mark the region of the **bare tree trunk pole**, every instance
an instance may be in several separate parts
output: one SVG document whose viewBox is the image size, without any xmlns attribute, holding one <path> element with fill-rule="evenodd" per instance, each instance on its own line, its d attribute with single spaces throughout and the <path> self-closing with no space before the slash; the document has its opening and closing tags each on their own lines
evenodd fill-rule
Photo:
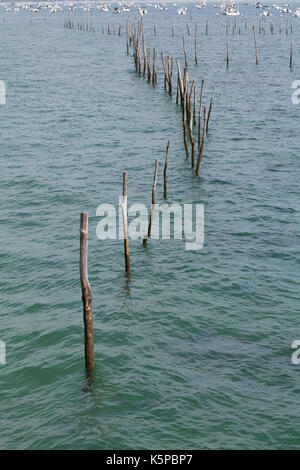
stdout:
<svg viewBox="0 0 300 470">
<path fill-rule="evenodd" d="M 183 99 L 183 135 L 184 143 L 186 154 L 186 158 L 188 161 L 189 157 L 189 152 L 186 134 L 187 118 L 187 91 L 185 88 Z"/>
<path fill-rule="evenodd" d="M 183 97 L 184 93 L 182 77 L 181 72 L 180 64 L 179 60 L 177 60 L 178 74 L 178 79 L 180 94 L 181 100 L 181 104 L 183 104 Z"/>
<path fill-rule="evenodd" d="M 256 65 L 258 65 L 258 52 L 256 38 L 256 33 L 255 28 L 253 28 L 254 40 L 255 51 L 256 59 Z"/>
<path fill-rule="evenodd" d="M 195 165 L 195 142 L 193 134 L 193 119 L 190 115 L 189 126 L 189 130 L 191 145 L 191 165 L 193 169 Z M 195 81 L 193 81 L 191 88 L 190 94 L 189 101 L 191 100 L 191 95 L 193 94 L 195 86 Z"/>
<path fill-rule="evenodd" d="M 148 228 L 148 231 L 143 240 L 143 246 L 146 247 L 148 239 L 151 235 L 152 223 L 154 215 L 155 207 L 155 192 L 157 180 L 158 163 L 159 163 L 157 159 L 155 162 L 155 168 L 153 184 L 152 191 L 152 206 L 151 211 Z"/>
<path fill-rule="evenodd" d="M 166 200 L 167 196 L 167 175 L 168 157 L 169 149 L 170 145 L 170 141 L 169 140 L 167 146 L 166 151 L 166 155 L 164 169 L 164 197 Z"/>
<path fill-rule="evenodd" d="M 88 279 L 88 264 L 87 260 L 88 248 L 88 213 L 81 213 L 80 226 L 80 277 L 82 293 L 84 327 L 85 343 L 85 364 L 86 368 L 89 373 L 93 371 L 95 363 L 94 354 L 94 339 L 93 328 L 92 305 L 92 296 L 90 286 Z"/>
<path fill-rule="evenodd" d="M 198 63 L 197 52 L 197 21 L 195 24 L 195 65 L 199 64 Z"/>
<path fill-rule="evenodd" d="M 187 55 L 185 45 L 185 40 L 183 36 L 183 48 L 184 54 L 185 66 L 187 69 L 188 65 L 187 60 Z"/>
<path fill-rule="evenodd" d="M 206 124 L 207 126 L 206 119 L 206 107 L 204 107 L 204 118 L 203 129 L 203 133 L 201 145 L 197 162 L 195 173 L 197 176 L 199 173 L 200 165 L 204 149 L 206 137 Z"/>
<path fill-rule="evenodd" d="M 125 266 L 125 270 L 127 275 L 130 275 L 130 263 L 129 248 L 128 231 L 127 210 L 127 172 L 123 172 L 123 201 L 121 206 L 122 212 L 123 221 L 124 241 L 124 246 Z"/>
<path fill-rule="evenodd" d="M 206 129 L 206 133 L 208 132 L 208 128 L 211 112 L 214 98 L 215 92 L 215 85 L 214 87 L 211 98 L 210 103 L 207 119 Z"/>
<path fill-rule="evenodd" d="M 229 67 L 229 42 L 227 39 L 227 44 L 226 59 L 226 64 L 228 70 Z"/>
<path fill-rule="evenodd" d="M 201 142 L 201 121 L 202 109 L 202 105 L 204 86 L 204 80 L 202 80 L 201 85 L 200 99 L 199 108 L 198 126 L 198 148 L 200 148 Z"/>
</svg>

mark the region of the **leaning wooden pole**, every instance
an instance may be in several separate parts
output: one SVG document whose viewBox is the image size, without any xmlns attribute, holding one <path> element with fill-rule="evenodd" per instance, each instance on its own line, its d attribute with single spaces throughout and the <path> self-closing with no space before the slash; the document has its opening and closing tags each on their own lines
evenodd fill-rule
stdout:
<svg viewBox="0 0 300 470">
<path fill-rule="evenodd" d="M 124 241 L 124 246 L 125 266 L 125 270 L 127 275 L 130 275 L 130 263 L 129 248 L 128 231 L 127 210 L 127 172 L 123 172 L 123 201 L 121 206 L 122 212 L 123 223 Z"/>
<path fill-rule="evenodd" d="M 214 87 L 211 98 L 210 103 L 209 109 L 207 117 L 206 132 L 207 134 L 208 130 L 208 127 L 211 113 L 212 109 L 213 102 L 215 93 L 215 87 Z"/>
<path fill-rule="evenodd" d="M 81 213 L 80 226 L 80 275 L 82 294 L 84 327 L 85 343 L 85 365 L 88 372 L 92 372 L 95 364 L 94 353 L 94 339 L 93 328 L 92 305 L 92 297 L 90 285 L 88 279 L 88 264 L 87 260 L 88 248 L 88 213 Z"/>
<path fill-rule="evenodd" d="M 147 244 L 148 239 L 151 235 L 152 224 L 154 215 L 156 201 L 155 203 L 155 192 L 157 180 L 158 163 L 159 163 L 157 159 L 155 162 L 155 168 L 153 184 L 152 191 L 152 205 L 149 222 L 148 229 L 148 231 L 143 240 L 143 246 L 145 247 Z"/>
</svg>

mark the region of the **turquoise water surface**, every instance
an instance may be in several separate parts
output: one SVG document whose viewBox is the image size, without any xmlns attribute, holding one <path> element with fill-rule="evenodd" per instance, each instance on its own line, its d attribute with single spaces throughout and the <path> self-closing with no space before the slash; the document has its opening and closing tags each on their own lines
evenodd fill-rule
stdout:
<svg viewBox="0 0 300 470">
<path fill-rule="evenodd" d="M 299 366 L 291 364 L 292 342 L 300 338 L 299 301 L 299 141 L 300 107 L 292 103 L 292 81 L 300 79 L 299 56 L 300 19 L 283 15 L 281 35 L 279 31 L 280 14 L 272 10 L 273 36 L 266 17 L 265 33 L 257 34 L 260 64 L 256 67 L 251 22 L 258 24 L 260 10 L 240 4 L 244 15 L 236 18 L 241 31 L 226 35 L 226 17 L 217 16 L 212 4 L 201 10 L 189 5 L 186 17 L 178 17 L 174 6 L 165 12 L 149 7 L 143 18 L 146 45 L 158 48 L 158 85 L 154 87 L 135 73 L 133 58 L 126 54 L 125 20 L 139 21 L 138 9 L 118 15 L 97 10 L 51 13 L 7 12 L 1 8 L 1 54 L 0 79 L 6 81 L 7 103 L 1 107 L 1 322 L 0 339 L 6 343 L 6 365 L 0 365 L 1 449 L 233 449 L 299 448 Z M 129 282 L 124 275 L 123 241 L 97 239 L 97 207 L 104 202 L 118 206 L 123 170 L 128 171 L 128 203 L 150 204 L 155 158 L 160 160 L 156 199 L 163 202 L 162 170 L 167 140 L 171 141 L 168 172 L 168 203 L 202 203 L 205 207 L 205 244 L 201 251 L 185 251 L 185 240 L 151 240 L 145 250 L 140 241 L 130 241 L 132 274 Z M 160 51 L 183 61 L 182 35 L 187 45 L 190 79 L 205 80 L 204 104 L 208 104 L 214 85 L 217 91 L 199 178 L 195 176 L 185 158 L 182 134 L 181 108 L 164 92 Z M 89 211 L 89 276 L 93 297 L 96 367 L 93 379 L 87 379 L 84 368 L 82 307 L 79 274 L 79 220 L 81 211 Z M 193 64 L 194 21 L 198 21 L 198 67 Z M 93 23 L 94 32 L 77 30 L 77 21 Z M 226 70 L 226 40 L 230 41 L 230 68 Z M 290 42 L 294 48 L 294 69 L 289 69 Z M 75 29 L 64 29 L 64 20 L 70 18 L 75 21 Z M 286 21 L 293 22 L 293 34 L 286 34 Z M 208 36 L 204 33 L 207 18 L 209 22 Z"/>
</svg>

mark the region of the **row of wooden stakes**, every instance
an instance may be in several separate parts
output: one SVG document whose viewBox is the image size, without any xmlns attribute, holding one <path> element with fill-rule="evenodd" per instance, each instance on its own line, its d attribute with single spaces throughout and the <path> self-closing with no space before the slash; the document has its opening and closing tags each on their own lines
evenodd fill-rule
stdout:
<svg viewBox="0 0 300 470">
<path fill-rule="evenodd" d="M 183 139 L 187 160 L 191 159 L 191 167 L 198 176 L 206 140 L 215 92 L 215 87 L 213 90 L 208 111 L 203 104 L 204 80 L 202 80 L 201 85 L 199 104 L 199 111 L 196 110 L 197 102 L 196 83 L 194 79 L 190 87 L 189 78 L 187 55 L 184 38 L 183 39 L 184 65 L 184 73 L 183 78 L 180 63 L 177 59 L 177 88 L 176 103 L 179 104 L 179 99 L 182 109 L 183 135 Z M 137 25 L 126 22 L 126 42 L 127 52 L 129 55 L 129 47 L 132 46 L 135 66 L 137 73 L 144 76 L 147 74 L 148 82 L 151 82 L 151 70 L 152 72 L 152 82 L 154 86 L 157 82 L 157 73 L 156 69 L 157 53 L 154 47 L 152 55 L 149 47 L 146 52 L 145 40 L 143 32 L 143 23 L 141 20 Z M 174 57 L 165 56 L 161 52 L 161 59 L 163 67 L 164 81 L 164 88 L 172 97 L 173 91 Z M 197 144 L 194 135 L 194 127 L 197 127 Z M 188 140 L 190 140 L 191 148 L 190 152 Z M 197 62 L 197 56 L 195 51 L 195 59 Z"/>
<path fill-rule="evenodd" d="M 81 213 L 80 224 L 80 277 L 82 294 L 85 348 L 85 363 L 86 369 L 89 375 L 93 370 L 95 365 L 94 342 L 92 304 L 92 296 L 90 284 L 88 278 L 88 212 Z M 130 260 L 128 226 L 127 213 L 127 172 L 123 171 L 123 198 L 121 208 L 123 223 L 124 247 L 125 270 L 128 279 L 131 273 Z M 155 194 L 157 182 L 158 166 L 159 162 L 156 159 L 152 191 L 152 202 L 150 215 L 148 223 L 148 229 L 143 239 L 143 246 L 146 247 L 148 240 L 151 235 L 152 225 L 155 212 L 156 200 Z M 164 198 L 167 198 L 167 175 L 168 157 L 170 142 L 168 141 L 163 175 L 164 179 Z"/>
</svg>

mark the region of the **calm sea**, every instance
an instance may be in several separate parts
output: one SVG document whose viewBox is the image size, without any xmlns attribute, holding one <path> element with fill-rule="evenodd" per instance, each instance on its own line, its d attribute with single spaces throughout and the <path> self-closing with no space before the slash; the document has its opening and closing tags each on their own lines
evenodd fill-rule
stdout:
<svg viewBox="0 0 300 470">
<path fill-rule="evenodd" d="M 158 84 L 155 88 L 135 73 L 133 58 L 126 54 L 125 20 L 139 21 L 138 9 L 117 15 L 96 10 L 29 13 L 1 10 L 0 23 L 1 56 L 0 77 L 7 86 L 7 103 L 1 106 L 1 322 L 0 339 L 6 343 L 6 365 L 0 365 L 0 447 L 11 449 L 202 449 L 299 448 L 299 366 L 291 364 L 292 342 L 300 338 L 299 301 L 299 140 L 300 106 L 292 104 L 292 82 L 300 78 L 300 19 L 283 14 L 280 35 L 280 14 L 272 9 L 272 16 L 265 19 L 265 32 L 258 33 L 259 9 L 241 4 L 242 17 L 236 17 L 237 28 L 226 35 L 226 16 L 217 16 L 212 4 L 201 10 L 189 5 L 186 16 L 178 17 L 175 6 L 164 12 L 150 7 L 143 19 L 146 45 L 158 51 Z M 202 203 L 205 207 L 205 242 L 202 251 L 185 251 L 184 240 L 152 240 L 145 251 L 140 241 L 130 241 L 132 272 L 130 283 L 124 276 L 123 241 L 97 239 L 97 207 L 104 202 L 118 206 L 123 170 L 128 171 L 128 203 L 150 204 L 155 158 L 160 160 L 157 188 L 157 202 L 163 202 L 162 170 L 167 140 L 171 141 L 168 172 L 168 203 Z M 216 92 L 207 141 L 199 177 L 195 176 L 185 158 L 180 107 L 164 92 L 160 51 L 183 61 L 182 36 L 187 44 L 190 79 L 205 80 L 204 103 L 208 105 L 214 85 Z M 93 296 L 96 366 L 94 380 L 87 380 L 84 367 L 82 306 L 79 273 L 79 220 L 81 211 L 89 211 L 89 275 Z M 194 66 L 194 26 L 198 21 L 198 67 Z M 256 23 L 259 65 L 255 65 L 252 22 Z M 94 31 L 77 30 L 77 22 L 92 23 Z M 75 20 L 74 31 L 63 27 L 67 17 Z M 230 46 L 230 68 L 226 70 L 226 40 Z M 289 69 L 290 42 L 294 48 L 293 70 Z M 274 35 L 270 34 L 270 18 L 274 26 Z M 204 30 L 208 19 L 208 36 Z"/>
</svg>

